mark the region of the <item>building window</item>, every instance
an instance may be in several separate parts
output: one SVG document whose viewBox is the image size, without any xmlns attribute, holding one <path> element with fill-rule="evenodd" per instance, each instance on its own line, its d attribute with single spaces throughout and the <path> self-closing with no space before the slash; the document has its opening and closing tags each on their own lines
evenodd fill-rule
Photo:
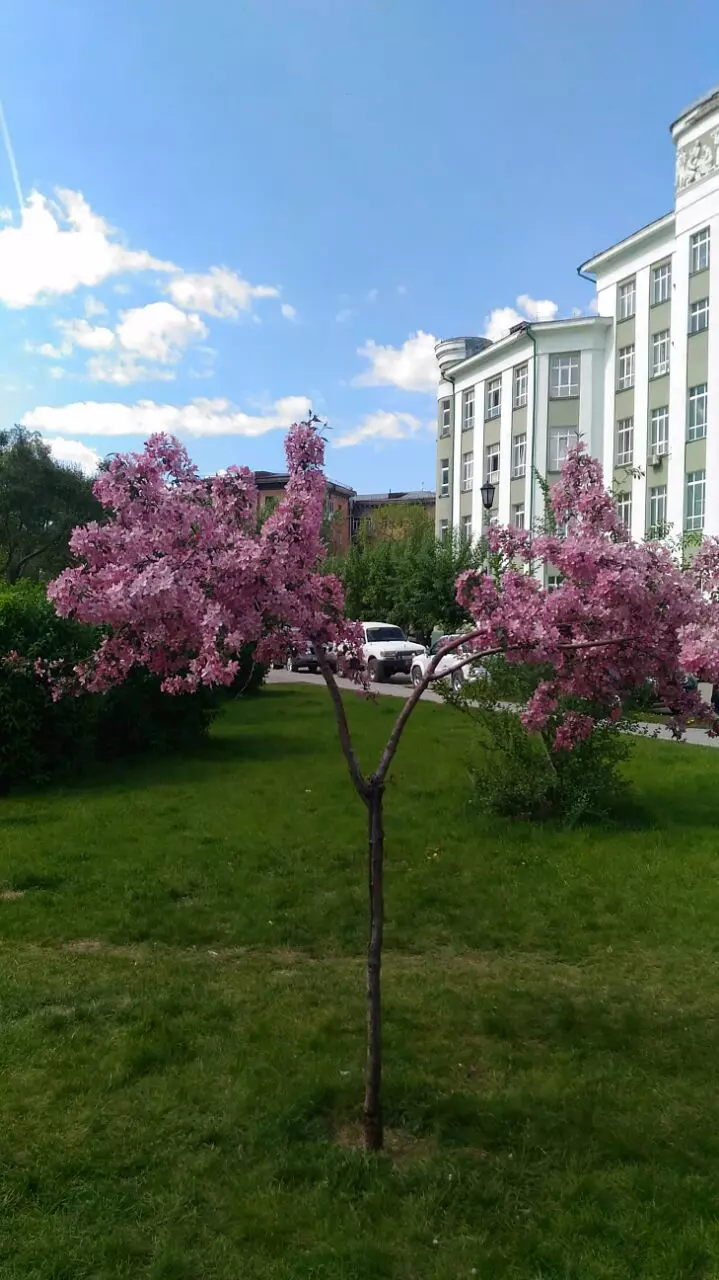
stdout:
<svg viewBox="0 0 719 1280">
<path fill-rule="evenodd" d="M 528 366 L 525 362 L 525 364 L 515 367 L 513 373 L 513 407 L 518 408 L 526 406 L 528 401 Z"/>
<path fill-rule="evenodd" d="M 471 491 L 473 484 L 473 451 L 462 454 L 462 491 Z"/>
<path fill-rule="evenodd" d="M 496 443 L 487 445 L 485 452 L 485 479 L 492 483 L 497 484 L 499 480 L 500 454 L 500 445 L 497 441 Z"/>
<path fill-rule="evenodd" d="M 568 355 L 556 355 L 550 357 L 550 398 L 563 398 L 579 396 L 579 354 L 570 354 Z"/>
<path fill-rule="evenodd" d="M 704 528 L 706 474 L 704 469 L 688 473 L 686 479 L 686 517 L 685 526 L 688 531 L 700 531 Z"/>
<path fill-rule="evenodd" d="M 440 496 L 447 496 L 449 492 L 449 459 L 446 458 L 441 460 L 440 465 Z"/>
<path fill-rule="evenodd" d="M 636 282 L 634 276 L 631 279 L 623 283 L 618 286 L 618 320 L 621 321 L 634 316 L 635 312 L 636 290 Z"/>
<path fill-rule="evenodd" d="M 557 573 L 548 573 L 547 578 L 547 592 L 550 593 L 558 589 L 562 580 L 561 574 Z"/>
<path fill-rule="evenodd" d="M 441 399 L 439 403 L 440 436 L 446 436 L 450 434 L 451 428 L 451 398 Z"/>
<path fill-rule="evenodd" d="M 525 526 L 525 504 L 523 503 L 512 505 L 511 518 L 511 524 L 516 528 L 523 530 Z"/>
<path fill-rule="evenodd" d="M 634 425 L 633 416 L 618 421 L 616 439 L 616 466 L 630 465 L 633 460 L 633 431 Z"/>
<path fill-rule="evenodd" d="M 705 298 L 690 305 L 689 322 L 689 334 L 695 334 L 708 328 L 709 320 L 709 299 Z"/>
<path fill-rule="evenodd" d="M 500 375 L 487 380 L 486 387 L 486 419 L 497 417 L 501 414 L 501 375 Z"/>
<path fill-rule="evenodd" d="M 651 304 L 655 305 L 669 300 L 671 288 L 671 263 L 667 262 L 652 268 L 651 279 Z"/>
<path fill-rule="evenodd" d="M 710 261 L 710 229 L 707 227 L 692 235 L 690 239 L 690 270 L 692 274 L 708 268 Z"/>
<path fill-rule="evenodd" d="M 462 397 L 462 426 L 463 430 L 471 430 L 474 426 L 475 402 L 475 392 L 473 387 L 464 391 Z"/>
<path fill-rule="evenodd" d="M 650 453 L 662 456 L 668 452 L 669 414 L 667 405 L 651 410 L 650 425 Z"/>
<path fill-rule="evenodd" d="M 701 384 L 689 388 L 688 409 L 688 422 L 687 437 L 689 441 L 706 437 L 707 421 L 707 384 Z"/>
<path fill-rule="evenodd" d="M 471 515 L 466 515 L 462 517 L 461 531 L 463 538 L 469 543 L 472 539 L 472 519 Z"/>
<path fill-rule="evenodd" d="M 447 540 L 449 532 L 449 523 L 448 519 L 441 519 L 440 524 L 440 538 L 443 542 Z"/>
<path fill-rule="evenodd" d="M 632 497 L 631 493 L 622 493 L 617 496 L 616 501 L 616 507 L 620 522 L 628 529 L 631 523 L 632 503 Z"/>
<path fill-rule="evenodd" d="M 663 484 L 649 489 L 649 536 L 654 539 L 659 539 L 665 537 L 667 520 L 667 485 Z"/>
<path fill-rule="evenodd" d="M 527 438 L 526 434 L 521 434 L 514 437 L 512 443 L 512 478 L 519 478 L 525 476 L 526 470 L 526 456 Z"/>
<path fill-rule="evenodd" d="M 498 526 L 499 522 L 499 518 L 498 514 L 490 514 L 488 521 L 489 527 L 494 527 Z"/>
<path fill-rule="evenodd" d="M 651 376 L 655 377 L 667 374 L 669 370 L 670 336 L 669 329 L 652 334 L 652 369 Z"/>
<path fill-rule="evenodd" d="M 635 351 L 634 343 L 619 349 L 618 354 L 618 378 L 617 383 L 618 389 L 625 389 L 634 386 L 634 373 Z"/>
<path fill-rule="evenodd" d="M 577 446 L 579 438 L 578 428 L 555 428 L 550 431 L 549 442 L 549 471 L 554 472 L 560 471 L 562 465 L 566 460 L 569 451 Z"/>
</svg>

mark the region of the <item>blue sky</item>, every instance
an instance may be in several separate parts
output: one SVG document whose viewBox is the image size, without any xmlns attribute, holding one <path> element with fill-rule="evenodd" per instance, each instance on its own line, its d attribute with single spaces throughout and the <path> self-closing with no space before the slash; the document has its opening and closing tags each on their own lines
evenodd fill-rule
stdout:
<svg viewBox="0 0 719 1280">
<path fill-rule="evenodd" d="M 501 331 L 523 299 L 525 313 L 567 315 L 590 304 L 591 288 L 575 276 L 577 263 L 672 207 L 673 155 L 667 126 L 685 105 L 719 81 L 719 10 L 714 3 L 514 0 L 183 0 L 132 0 L 117 6 L 90 0 L 4 0 L 0 34 L 0 90 L 21 184 L 22 220 L 8 158 L 0 153 L 0 405 L 2 424 L 24 421 L 41 429 L 59 455 L 91 465 L 93 455 L 141 447 L 143 434 L 162 427 L 178 433 L 204 472 L 236 462 L 269 469 L 282 467 L 283 427 L 309 404 L 331 423 L 327 473 L 361 491 L 434 486 L 434 337 Z"/>
</svg>

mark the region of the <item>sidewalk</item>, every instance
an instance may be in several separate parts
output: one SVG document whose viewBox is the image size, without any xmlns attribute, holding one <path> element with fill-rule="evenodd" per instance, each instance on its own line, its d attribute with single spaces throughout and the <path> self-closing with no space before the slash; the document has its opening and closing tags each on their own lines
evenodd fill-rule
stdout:
<svg viewBox="0 0 719 1280">
<path fill-rule="evenodd" d="M 646 736 L 657 740 L 675 742 L 679 747 L 685 744 L 719 749 L 719 738 L 710 738 L 704 729 L 689 727 L 680 741 L 675 740 L 666 726 L 649 722 L 638 722 L 637 736 Z M 283 669 L 269 671 L 268 684 L 291 685 L 299 683 L 307 683 L 317 686 L 324 685 L 323 677 L 305 672 L 290 673 Z M 411 692 L 412 687 L 408 679 L 404 684 L 397 681 L 380 683 L 371 686 L 372 693 L 406 699 Z M 338 686 L 344 690 L 357 693 L 359 687 L 352 681 L 338 676 Z M 422 700 L 440 704 L 443 700 L 440 695 L 428 689 L 422 696 Z"/>
</svg>

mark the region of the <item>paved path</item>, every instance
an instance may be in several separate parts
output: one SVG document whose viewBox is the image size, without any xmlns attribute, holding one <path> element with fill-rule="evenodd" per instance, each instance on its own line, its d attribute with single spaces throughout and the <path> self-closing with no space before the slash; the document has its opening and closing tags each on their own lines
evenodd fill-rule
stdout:
<svg viewBox="0 0 719 1280">
<path fill-rule="evenodd" d="M 317 686 L 323 686 L 323 677 L 305 672 L 296 672 L 290 673 L 284 669 L 271 670 L 268 675 L 268 682 L 272 684 L 288 684 L 307 683 Z M 409 677 L 397 676 L 390 682 L 378 683 L 371 686 L 373 692 L 405 699 L 409 696 L 412 687 Z M 719 749 L 719 738 L 709 738 L 704 729 L 689 727 L 679 745 L 687 744 Z M 643 721 L 639 726 L 639 732 L 664 741 L 676 741 L 665 726 Z M 439 703 L 443 701 L 440 695 L 430 689 L 422 694 L 422 700 Z M 338 677 L 338 684 L 343 689 L 356 692 L 358 687 L 350 680 Z"/>
</svg>

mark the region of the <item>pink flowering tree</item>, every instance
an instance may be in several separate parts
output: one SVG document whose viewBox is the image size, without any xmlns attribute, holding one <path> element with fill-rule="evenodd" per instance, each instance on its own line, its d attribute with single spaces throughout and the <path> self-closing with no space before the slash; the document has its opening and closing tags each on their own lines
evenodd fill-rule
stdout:
<svg viewBox="0 0 719 1280">
<path fill-rule="evenodd" d="M 330 696 L 351 780 L 368 813 L 369 933 L 367 960 L 367 1054 L 364 1107 L 365 1143 L 373 1151 L 383 1144 L 381 974 L 384 916 L 384 789 L 401 737 L 423 692 L 437 677 L 437 665 L 443 656 L 455 655 L 453 670 L 494 653 L 510 661 L 544 663 L 553 674 L 538 687 L 522 717 L 529 733 L 556 719 L 555 748 L 566 751 L 592 731 L 598 716 L 620 715 L 623 703 L 648 675 L 678 708 L 677 733 L 688 715 L 705 713 L 681 687 L 681 672 L 687 665 L 719 677 L 714 595 L 719 594 L 719 554 L 706 552 L 694 576 L 682 575 L 661 547 L 630 544 L 603 489 L 600 468 L 579 450 L 571 457 L 550 501 L 564 536 L 534 537 L 512 529 L 491 532 L 497 567 L 495 575 L 464 573 L 458 583 L 458 597 L 473 617 L 472 628 L 436 654 L 401 709 L 373 772 L 363 772 L 355 751 L 342 694 L 326 657 L 329 644 L 341 647 L 344 672 L 363 681 L 358 630 L 344 619 L 341 586 L 321 571 L 324 444 L 314 419 L 291 428 L 286 441 L 289 480 L 281 502 L 258 531 L 256 490 L 249 470 L 231 467 L 224 475 L 202 480 L 179 442 L 158 435 L 148 440 L 143 453 L 115 456 L 94 488 L 109 517 L 75 531 L 70 545 L 80 564 L 63 572 L 47 592 L 60 613 L 109 629 L 99 649 L 68 678 L 53 674 L 57 689 L 107 689 L 139 666 L 159 676 L 168 694 L 234 682 L 241 648 L 253 643 L 259 660 L 282 659 L 290 648 L 293 627 L 314 644 Z M 550 563 L 562 576 L 560 589 L 550 594 L 530 571 Z M 594 714 L 557 713 L 565 695 L 589 699 Z"/>
</svg>

